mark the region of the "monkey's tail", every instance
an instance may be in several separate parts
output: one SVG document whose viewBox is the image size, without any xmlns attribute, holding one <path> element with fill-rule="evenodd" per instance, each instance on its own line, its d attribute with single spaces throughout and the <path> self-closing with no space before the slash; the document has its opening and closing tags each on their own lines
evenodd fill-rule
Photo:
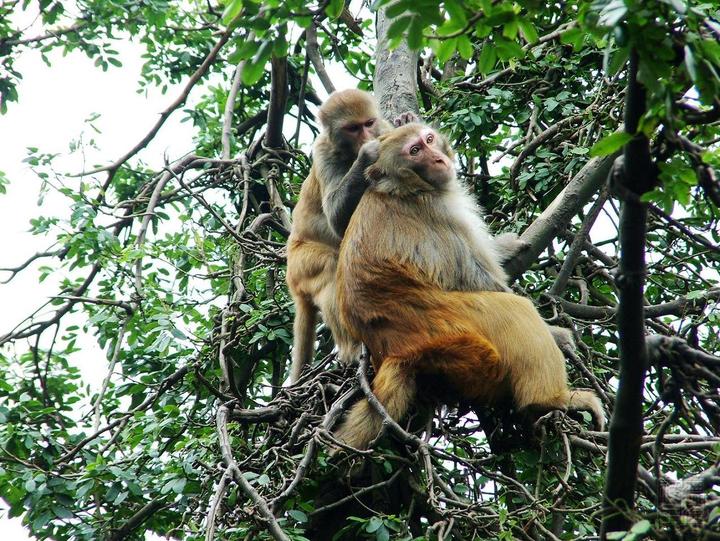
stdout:
<svg viewBox="0 0 720 541">
<path fill-rule="evenodd" d="M 373 392 L 393 420 L 398 421 L 404 417 L 415 397 L 416 391 L 415 375 L 404 360 L 392 357 L 384 360 L 373 381 Z M 347 445 L 360 450 L 366 449 L 371 441 L 378 436 L 382 428 L 382 417 L 367 400 L 363 399 L 353 406 L 342 425 L 335 433 L 335 437 Z"/>
<path fill-rule="evenodd" d="M 568 404 L 568 409 L 575 411 L 586 411 L 590 412 L 599 431 L 604 431 L 605 427 L 605 414 L 600 400 L 594 391 L 586 389 L 570 389 L 570 398 Z"/>
<path fill-rule="evenodd" d="M 318 311 L 309 299 L 302 297 L 295 298 L 295 314 L 293 330 L 293 338 L 292 361 L 290 376 L 290 383 L 293 384 L 298 381 L 305 365 L 311 361 L 313 354 L 316 337 L 315 327 L 316 327 Z"/>
</svg>

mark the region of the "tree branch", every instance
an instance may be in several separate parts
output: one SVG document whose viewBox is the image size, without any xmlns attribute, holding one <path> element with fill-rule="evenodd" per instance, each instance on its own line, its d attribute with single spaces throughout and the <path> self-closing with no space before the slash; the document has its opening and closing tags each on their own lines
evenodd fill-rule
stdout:
<svg viewBox="0 0 720 541">
<path fill-rule="evenodd" d="M 646 268 L 645 257 L 647 217 L 647 204 L 639 202 L 639 196 L 649 190 L 652 183 L 652 165 L 648 138 L 638 131 L 639 122 L 645 111 L 645 90 L 637 79 L 639 60 L 637 51 L 633 49 L 630 53 L 625 111 L 625 131 L 635 137 L 625 146 L 623 172 L 619 177 L 626 191 L 631 193 L 622 203 L 620 215 L 620 252 L 619 271 L 616 281 L 619 291 L 619 304 L 617 312 L 620 358 L 619 382 L 615 405 L 609 428 L 608 458 L 601 530 L 601 539 L 605 540 L 609 532 L 627 530 L 631 524 L 628 515 L 634 508 L 640 446 L 643 433 L 643 390 L 648 358 L 645 340 L 644 288 Z"/>
<path fill-rule="evenodd" d="M 585 218 L 578 232 L 573 240 L 560 270 L 556 279 L 548 293 L 553 296 L 560 295 L 565 289 L 571 274 L 580 255 L 584 247 L 590 230 L 594 224 L 608 197 L 608 193 L 606 189 L 601 192 Z"/>
<path fill-rule="evenodd" d="M 266 501 L 254 488 L 242 474 L 232 454 L 232 450 L 227 429 L 227 425 L 229 414 L 227 406 L 223 405 L 218 409 L 217 418 L 217 429 L 219 436 L 219 443 L 222 455 L 226 465 L 233 478 L 248 498 L 250 498 L 261 517 L 266 523 L 267 529 L 276 541 L 290 541 L 290 538 L 283 531 L 270 509 Z"/>
<path fill-rule="evenodd" d="M 388 46 L 387 32 L 391 23 L 386 14 L 386 8 L 381 8 L 377 14 L 376 25 L 377 42 L 376 63 L 374 77 L 374 93 L 379 103 L 381 112 L 385 118 L 394 118 L 405 112 L 411 111 L 419 116 L 419 106 L 417 100 L 417 94 L 418 88 L 416 70 L 419 53 L 411 50 L 405 42 L 401 43 L 398 47 L 391 51 Z"/>
<path fill-rule="evenodd" d="M 271 60 L 271 81 L 270 102 L 268 110 L 267 123 L 267 129 L 265 137 L 265 145 L 271 148 L 283 148 L 283 123 L 286 110 L 288 94 L 287 63 L 287 57 L 277 57 L 273 56 Z"/>
<path fill-rule="evenodd" d="M 217 43 L 206 57 L 201 65 L 193 74 L 188 81 L 180 95 L 160 114 L 160 118 L 145 136 L 131 149 L 124 155 L 111 165 L 101 167 L 90 171 L 84 172 L 77 176 L 96 174 L 104 171 L 108 171 L 108 178 L 105 185 L 106 189 L 119 168 L 132 157 L 145 147 L 155 136 L 173 112 L 184 104 L 190 92 L 198 81 L 203 77 L 215 60 L 219 52 L 229 39 L 234 29 L 233 25 L 230 25 L 221 36 Z"/>
<path fill-rule="evenodd" d="M 307 54 L 320 80 L 328 94 L 330 94 L 336 90 L 329 76 L 328 75 L 321 57 L 320 58 L 319 48 L 317 40 L 317 28 L 313 22 L 306 30 L 306 48 Z"/>
<path fill-rule="evenodd" d="M 515 280 L 535 262 L 540 254 L 546 249 L 557 236 L 563 232 L 572 219 L 597 191 L 605 181 L 610 170 L 615 156 L 608 156 L 601 158 L 593 158 L 582 168 L 556 198 L 542 213 L 523 233 L 520 238 L 527 246 L 507 261 L 504 266 L 507 273 Z"/>
</svg>

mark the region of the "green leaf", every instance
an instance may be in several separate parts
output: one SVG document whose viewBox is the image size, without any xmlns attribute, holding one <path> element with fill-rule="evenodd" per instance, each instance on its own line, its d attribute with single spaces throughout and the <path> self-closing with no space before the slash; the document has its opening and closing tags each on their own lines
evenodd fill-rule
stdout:
<svg viewBox="0 0 720 541">
<path fill-rule="evenodd" d="M 498 39 L 496 43 L 496 55 L 502 60 L 506 61 L 512 59 L 518 59 L 524 57 L 525 52 L 517 42 L 504 39 Z"/>
<path fill-rule="evenodd" d="M 456 24 L 460 28 L 464 28 L 467 24 L 467 17 L 465 11 L 464 4 L 455 0 L 445 0 L 444 6 L 449 16 L 451 21 Z"/>
<path fill-rule="evenodd" d="M 235 64 L 239 63 L 239 61 L 251 58 L 258 50 L 257 43 L 250 40 L 242 40 L 237 43 L 234 51 L 229 55 L 228 59 L 231 63 Z"/>
<path fill-rule="evenodd" d="M 645 534 L 650 532 L 652 528 L 650 521 L 646 519 L 644 519 L 634 524 L 630 530 L 630 533 L 634 534 L 639 535 Z"/>
<path fill-rule="evenodd" d="M 457 49 L 458 38 L 452 38 L 444 40 L 440 41 L 436 49 L 436 54 L 440 63 L 443 64 L 449 60 Z"/>
<path fill-rule="evenodd" d="M 293 509 L 293 510 L 288 511 L 288 514 L 295 520 L 300 523 L 304 523 L 307 522 L 308 518 L 306 514 L 302 511 Z"/>
<path fill-rule="evenodd" d="M 367 523 L 365 527 L 365 531 L 369 533 L 376 532 L 383 524 L 382 519 L 378 516 L 373 516 Z"/>
<path fill-rule="evenodd" d="M 397 1 L 388 6 L 385 12 L 387 17 L 390 19 L 393 19 L 407 13 L 409 9 L 408 3 L 403 1 Z"/>
<path fill-rule="evenodd" d="M 58 505 L 53 505 L 52 510 L 56 517 L 63 519 L 70 519 L 74 517 L 73 513 L 65 507 Z"/>
<path fill-rule="evenodd" d="M 706 291 L 702 290 L 695 290 L 687 293 L 685 296 L 688 300 L 692 300 L 704 298 L 707 293 Z"/>
<path fill-rule="evenodd" d="M 478 69 L 482 75 L 487 75 L 494 68 L 497 58 L 495 49 L 491 42 L 486 42 L 483 47 L 479 56 L 478 63 Z"/>
<path fill-rule="evenodd" d="M 631 140 L 633 136 L 626 132 L 616 132 L 598 141 L 590 150 L 590 156 L 595 157 L 604 156 L 612 154 L 621 148 Z"/>
<path fill-rule="evenodd" d="M 186 478 L 179 478 L 177 479 L 176 479 L 172 486 L 172 490 L 176 493 L 178 494 L 182 494 L 183 490 L 186 486 L 187 480 Z"/>
<path fill-rule="evenodd" d="M 269 41 L 263 41 L 254 57 L 247 61 L 243 67 L 241 77 L 244 84 L 249 86 L 257 82 L 264 73 L 266 64 L 271 54 L 273 46 L 273 42 Z"/>
<path fill-rule="evenodd" d="M 388 29 L 387 34 L 388 38 L 393 38 L 401 36 L 408 27 L 413 19 L 413 17 L 409 15 L 401 17 L 394 20 L 393 21 Z"/>
<path fill-rule="evenodd" d="M 513 19 L 504 25 L 502 35 L 507 38 L 511 40 L 515 39 L 517 35 L 519 27 L 516 19 Z"/>
<path fill-rule="evenodd" d="M 520 30 L 523 36 L 528 43 L 533 43 L 537 42 L 539 37 L 536 29 L 534 25 L 529 21 L 525 19 L 519 18 L 517 21 Z"/>
<path fill-rule="evenodd" d="M 561 43 L 568 45 L 572 45 L 575 51 L 579 51 L 582 47 L 584 41 L 585 33 L 579 27 L 574 27 L 561 34 L 560 39 Z"/>
<path fill-rule="evenodd" d="M 325 9 L 326 14 L 332 19 L 335 19 L 339 17 L 343 10 L 345 5 L 344 0 L 331 0 Z"/>
<path fill-rule="evenodd" d="M 610 58 L 605 67 L 606 76 L 611 77 L 616 75 L 625 64 L 629 56 L 629 48 L 625 47 L 617 49 L 610 54 Z"/>
<path fill-rule="evenodd" d="M 222 16 L 222 20 L 223 24 L 228 25 L 239 15 L 242 10 L 243 6 L 243 0 L 230 0 L 227 4 L 223 12 Z"/>
<path fill-rule="evenodd" d="M 50 513 L 46 511 L 32 521 L 32 526 L 33 530 L 39 530 L 45 527 L 52 517 Z"/>
<path fill-rule="evenodd" d="M 472 58 L 474 51 L 473 45 L 469 38 L 465 34 L 457 37 L 457 49 L 463 59 L 468 60 Z"/>
<path fill-rule="evenodd" d="M 408 32 L 407 40 L 408 46 L 411 50 L 418 50 L 422 46 L 423 40 L 423 34 L 422 36 L 423 26 L 420 17 L 413 17 Z"/>
</svg>

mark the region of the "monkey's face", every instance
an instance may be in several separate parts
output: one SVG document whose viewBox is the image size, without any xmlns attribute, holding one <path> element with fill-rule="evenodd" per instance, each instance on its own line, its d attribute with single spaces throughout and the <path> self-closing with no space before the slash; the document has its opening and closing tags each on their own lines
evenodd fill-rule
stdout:
<svg viewBox="0 0 720 541">
<path fill-rule="evenodd" d="M 377 121 L 377 115 L 372 116 L 367 116 L 360 118 L 355 118 L 347 122 L 342 123 L 339 130 L 341 139 L 345 142 L 345 145 L 353 150 L 356 156 L 361 146 L 368 141 L 377 138 L 379 134 L 380 127 Z"/>
<path fill-rule="evenodd" d="M 401 156 L 408 164 L 409 168 L 416 172 L 420 177 L 436 187 L 442 187 L 455 177 L 454 166 L 451 159 L 445 152 L 443 141 L 440 135 L 431 128 L 426 126 L 422 126 L 413 131 L 401 150 Z"/>
</svg>

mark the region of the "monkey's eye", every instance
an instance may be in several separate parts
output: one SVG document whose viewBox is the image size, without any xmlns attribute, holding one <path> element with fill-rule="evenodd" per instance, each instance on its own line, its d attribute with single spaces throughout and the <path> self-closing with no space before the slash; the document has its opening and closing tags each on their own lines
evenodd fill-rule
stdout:
<svg viewBox="0 0 720 541">
<path fill-rule="evenodd" d="M 361 126 L 357 124 L 353 124 L 355 125 L 349 125 L 345 127 L 346 130 L 351 133 L 358 133 L 361 128 Z"/>
<path fill-rule="evenodd" d="M 420 147 L 418 146 L 413 146 L 412 148 L 411 146 L 410 152 L 409 150 L 410 155 L 417 155 L 420 149 Z"/>
<path fill-rule="evenodd" d="M 429 134 L 426 139 L 427 143 L 432 143 L 434 140 L 434 135 L 430 134 Z"/>
<path fill-rule="evenodd" d="M 365 125 L 367 127 L 372 127 L 374 125 L 375 121 L 375 119 L 371 119 L 367 121 L 366 120 Z"/>
</svg>

